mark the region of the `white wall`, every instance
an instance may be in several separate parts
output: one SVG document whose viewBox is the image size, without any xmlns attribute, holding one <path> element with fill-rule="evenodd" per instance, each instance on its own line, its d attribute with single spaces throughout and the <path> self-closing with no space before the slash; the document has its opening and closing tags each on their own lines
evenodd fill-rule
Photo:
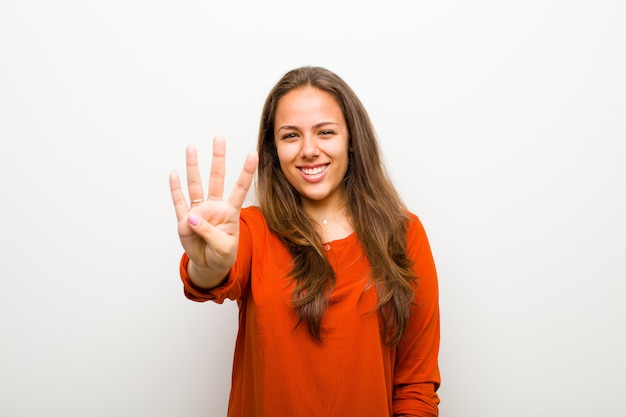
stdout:
<svg viewBox="0 0 626 417">
<path fill-rule="evenodd" d="M 286 70 L 305 64 L 323 65 L 342 75 L 360 95 L 374 120 L 393 178 L 410 208 L 422 217 L 430 237 L 440 274 L 442 321 L 442 417 L 625 416 L 626 334 L 626 25 L 626 7 L 621 0 L 383 2 L 264 2 L 153 1 L 78 1 L 8 0 L 0 3 L 0 194 L 0 416 L 36 416 L 223 416 L 226 409 L 236 317 L 235 304 L 195 304 L 184 299 L 177 269 L 180 251 L 167 183 L 170 170 L 184 170 L 184 146 L 198 143 L 208 164 L 211 136 L 222 132 L 229 140 L 230 187 L 246 153 L 254 148 L 260 111 L 267 91 Z"/>
</svg>

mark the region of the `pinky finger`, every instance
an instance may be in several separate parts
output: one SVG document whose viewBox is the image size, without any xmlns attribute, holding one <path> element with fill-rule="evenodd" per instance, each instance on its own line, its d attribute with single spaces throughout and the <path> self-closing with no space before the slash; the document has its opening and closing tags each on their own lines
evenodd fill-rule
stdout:
<svg viewBox="0 0 626 417">
<path fill-rule="evenodd" d="M 176 214 L 177 220 L 180 221 L 186 218 L 189 210 L 185 197 L 180 185 L 180 179 L 177 173 L 175 171 L 170 174 L 169 181 L 172 199 L 174 206 Z"/>
</svg>

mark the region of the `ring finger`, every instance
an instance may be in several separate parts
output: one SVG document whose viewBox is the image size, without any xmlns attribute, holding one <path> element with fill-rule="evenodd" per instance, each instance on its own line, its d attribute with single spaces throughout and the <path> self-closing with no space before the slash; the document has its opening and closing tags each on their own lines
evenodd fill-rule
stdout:
<svg viewBox="0 0 626 417">
<path fill-rule="evenodd" d="M 197 204 L 203 202 L 204 200 L 203 190 L 198 162 L 197 148 L 191 144 L 186 151 L 186 164 L 187 172 L 188 192 L 191 204 Z"/>
</svg>

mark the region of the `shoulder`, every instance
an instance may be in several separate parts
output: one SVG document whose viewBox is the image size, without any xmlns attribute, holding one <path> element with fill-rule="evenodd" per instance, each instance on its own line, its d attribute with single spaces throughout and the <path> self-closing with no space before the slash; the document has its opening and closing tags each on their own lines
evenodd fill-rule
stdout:
<svg viewBox="0 0 626 417">
<path fill-rule="evenodd" d="M 249 206 L 241 209 L 240 214 L 240 223 L 247 226 L 251 230 L 253 230 L 257 232 L 262 229 L 268 229 L 268 227 L 264 217 L 259 207 L 255 206 Z"/>
<path fill-rule="evenodd" d="M 430 243 L 424 226 L 419 216 L 413 212 L 407 211 L 407 223 L 406 236 L 408 252 L 414 254 L 424 249 L 430 250 Z"/>
<path fill-rule="evenodd" d="M 425 235 L 425 230 L 423 225 L 418 215 L 411 211 L 407 210 L 406 215 L 407 213 L 407 234 L 411 235 L 416 234 L 421 234 Z"/>
<path fill-rule="evenodd" d="M 241 209 L 240 216 L 242 219 L 252 221 L 264 221 L 264 218 L 261 211 L 259 207 L 255 206 L 249 206 Z"/>
<path fill-rule="evenodd" d="M 239 236 L 240 248 L 254 248 L 254 252 L 258 255 L 263 256 L 268 250 L 276 253 L 277 248 L 283 244 L 279 239 L 272 231 L 269 227 L 260 208 L 256 206 L 249 206 L 241 209 L 240 214 L 240 232 Z"/>
</svg>

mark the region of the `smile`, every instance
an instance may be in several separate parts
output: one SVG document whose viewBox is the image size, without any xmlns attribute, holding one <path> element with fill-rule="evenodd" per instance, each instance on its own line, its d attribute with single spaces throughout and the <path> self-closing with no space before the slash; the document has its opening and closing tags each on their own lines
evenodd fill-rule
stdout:
<svg viewBox="0 0 626 417">
<path fill-rule="evenodd" d="M 300 168 L 301 172 L 302 172 L 306 175 L 314 175 L 319 174 L 323 172 L 327 169 L 328 165 L 321 165 L 323 166 L 319 166 L 311 168 L 304 167 Z"/>
</svg>

